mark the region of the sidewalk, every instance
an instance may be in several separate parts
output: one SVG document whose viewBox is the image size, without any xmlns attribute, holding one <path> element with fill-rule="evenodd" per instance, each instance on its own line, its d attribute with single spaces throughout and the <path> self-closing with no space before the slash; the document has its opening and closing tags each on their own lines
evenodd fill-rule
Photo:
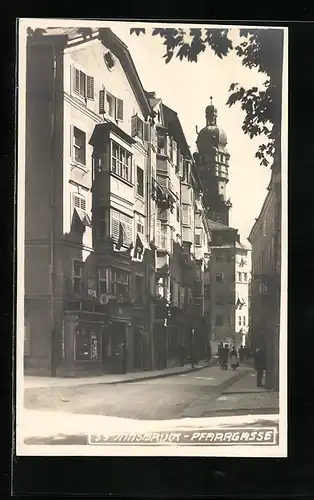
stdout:
<svg viewBox="0 0 314 500">
<path fill-rule="evenodd" d="M 257 387 L 256 382 L 256 371 L 250 371 L 246 376 L 236 382 L 225 390 L 222 392 L 225 394 L 230 394 L 261 393 L 265 393 L 269 392 L 263 387 Z"/>
<path fill-rule="evenodd" d="M 95 376 L 71 378 L 51 377 L 45 377 L 25 375 L 24 378 L 24 389 L 52 387 L 70 387 L 86 385 L 105 384 L 117 384 L 148 380 L 156 378 L 183 374 L 199 370 L 211 366 L 204 362 L 201 362 L 192 369 L 191 365 L 179 366 L 161 370 L 151 371 L 132 372 L 124 374 L 107 374 Z"/>
</svg>

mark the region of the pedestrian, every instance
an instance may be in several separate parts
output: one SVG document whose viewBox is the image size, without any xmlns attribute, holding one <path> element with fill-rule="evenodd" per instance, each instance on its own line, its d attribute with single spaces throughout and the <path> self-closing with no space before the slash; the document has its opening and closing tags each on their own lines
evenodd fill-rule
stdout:
<svg viewBox="0 0 314 500">
<path fill-rule="evenodd" d="M 220 369 L 223 369 L 224 350 L 223 344 L 221 341 L 218 346 L 218 356 L 220 367 Z"/>
<path fill-rule="evenodd" d="M 185 363 L 185 346 L 182 344 L 181 343 L 180 350 L 180 365 L 183 367 Z"/>
<path fill-rule="evenodd" d="M 223 349 L 223 369 L 226 370 L 228 369 L 228 365 L 229 351 L 229 345 L 227 344 L 226 343 Z"/>
<path fill-rule="evenodd" d="M 127 347 L 125 342 L 124 340 L 121 344 L 121 349 L 122 367 L 122 373 L 125 374 L 126 374 L 127 370 Z"/>
<path fill-rule="evenodd" d="M 234 370 L 239 366 L 238 359 L 238 355 L 235 347 L 234 345 L 230 352 L 229 356 L 230 360 L 230 363 L 233 370 Z"/>
<path fill-rule="evenodd" d="M 244 362 L 245 358 L 245 350 L 243 346 L 241 344 L 238 352 L 239 356 L 239 360 L 240 362 Z"/>
<path fill-rule="evenodd" d="M 257 349 L 255 355 L 254 360 L 254 364 L 257 374 L 257 387 L 262 387 L 263 385 L 262 383 L 264 372 L 266 368 L 266 356 L 265 349 L 262 347 Z"/>
<path fill-rule="evenodd" d="M 210 364 L 212 353 L 211 348 L 211 344 L 209 343 L 206 350 L 207 360 L 208 364 Z"/>
</svg>

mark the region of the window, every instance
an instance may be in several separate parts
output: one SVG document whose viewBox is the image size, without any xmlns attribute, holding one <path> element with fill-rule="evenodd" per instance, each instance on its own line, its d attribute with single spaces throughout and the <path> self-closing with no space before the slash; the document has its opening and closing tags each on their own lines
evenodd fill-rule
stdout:
<svg viewBox="0 0 314 500">
<path fill-rule="evenodd" d="M 138 215 L 137 218 L 137 222 L 136 227 L 137 233 L 144 234 L 144 218 L 140 215 Z"/>
<path fill-rule="evenodd" d="M 238 325 L 241 326 L 242 324 L 242 319 L 240 315 L 238 318 Z"/>
<path fill-rule="evenodd" d="M 200 246 L 201 246 L 201 234 L 195 234 L 195 245 Z"/>
<path fill-rule="evenodd" d="M 241 283 L 242 279 L 242 273 L 240 272 L 236 273 L 238 274 L 238 281 L 240 281 Z"/>
<path fill-rule="evenodd" d="M 74 127 L 73 132 L 74 139 L 73 144 L 73 159 L 77 162 L 84 165 L 86 164 L 86 133 L 76 127 Z"/>
<path fill-rule="evenodd" d="M 74 207 L 85 211 L 86 209 L 86 199 L 82 197 L 83 196 L 77 194 L 73 194 L 73 199 Z"/>
<path fill-rule="evenodd" d="M 159 135 L 158 134 L 157 141 L 157 153 L 162 154 L 166 154 L 166 141 L 165 136 Z"/>
<path fill-rule="evenodd" d="M 72 274 L 73 284 L 73 288 L 75 292 L 78 292 L 82 290 L 83 269 L 83 262 L 78 260 L 73 260 Z"/>
<path fill-rule="evenodd" d="M 137 116 L 139 115 L 133 115 L 131 119 L 131 133 L 132 137 L 133 137 L 137 136 L 139 139 L 143 139 L 144 131 L 144 125 L 143 120 L 142 120 Z"/>
<path fill-rule="evenodd" d="M 92 100 L 94 100 L 94 77 L 87 75 L 82 71 L 81 71 L 76 68 L 74 68 L 74 91 L 80 95 L 81 97 L 86 98 Z"/>
<path fill-rule="evenodd" d="M 112 269 L 112 294 L 118 297 L 119 295 L 125 296 L 129 294 L 129 275 L 127 272 L 120 270 L 116 269 Z"/>
<path fill-rule="evenodd" d="M 223 273 L 216 273 L 216 282 L 218 282 L 222 283 L 223 281 Z"/>
<path fill-rule="evenodd" d="M 98 283 L 99 295 L 104 294 L 109 292 L 109 270 L 107 269 L 99 269 L 98 272 Z"/>
<path fill-rule="evenodd" d="M 183 219 L 182 223 L 191 227 L 192 221 L 192 213 L 191 206 L 189 205 L 182 205 L 183 215 Z"/>
<path fill-rule="evenodd" d="M 219 326 L 223 326 L 223 315 L 216 315 L 216 326 L 221 327 Z"/>
<path fill-rule="evenodd" d="M 138 302 L 143 302 L 143 285 L 144 281 L 143 276 L 140 275 L 136 275 L 135 278 L 135 300 Z"/>
<path fill-rule="evenodd" d="M 80 361 L 97 361 L 101 360 L 101 341 L 100 332 L 93 329 L 89 327 L 81 326 L 75 329 L 75 360 Z"/>
<path fill-rule="evenodd" d="M 144 173 L 143 169 L 138 166 L 137 167 L 137 194 L 142 197 L 144 196 Z"/>
<path fill-rule="evenodd" d="M 116 105 L 116 101 L 114 96 L 111 94 L 107 92 L 106 95 L 107 108 L 109 116 L 113 118 L 115 118 Z"/>
<path fill-rule="evenodd" d="M 132 155 L 118 144 L 112 141 L 111 167 L 111 171 L 122 178 L 130 182 L 132 181 Z"/>
<path fill-rule="evenodd" d="M 179 223 L 180 221 L 180 208 L 177 204 L 176 211 L 176 218 Z"/>
<path fill-rule="evenodd" d="M 246 324 L 246 318 L 247 317 L 243 316 L 243 326 L 247 325 Z"/>
<path fill-rule="evenodd" d="M 110 213 L 111 219 L 111 231 L 110 235 L 115 242 L 119 242 L 120 232 L 120 227 L 122 223 L 125 231 L 125 240 L 123 244 L 127 246 L 131 244 L 133 239 L 132 236 L 133 230 L 132 232 L 133 219 L 130 217 L 117 211 L 112 209 Z"/>
<path fill-rule="evenodd" d="M 175 166 L 177 166 L 178 162 L 178 153 L 177 142 L 174 140 L 172 140 L 171 145 L 171 159 Z"/>
<path fill-rule="evenodd" d="M 246 283 L 247 279 L 247 273 L 243 273 L 244 280 Z"/>
</svg>

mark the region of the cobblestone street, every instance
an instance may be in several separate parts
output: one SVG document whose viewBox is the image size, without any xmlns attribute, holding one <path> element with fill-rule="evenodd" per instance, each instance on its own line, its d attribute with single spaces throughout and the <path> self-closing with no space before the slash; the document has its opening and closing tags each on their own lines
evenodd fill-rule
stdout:
<svg viewBox="0 0 314 500">
<path fill-rule="evenodd" d="M 217 367 L 208 367 L 201 370 L 175 376 L 158 378 L 151 380 L 113 385 L 100 384 L 66 387 L 53 387 L 25 389 L 25 407 L 29 409 L 62 411 L 78 414 L 100 415 L 147 420 L 159 420 L 189 417 L 204 417 L 222 413 L 240 414 L 261 413 L 265 412 L 273 413 L 278 411 L 278 394 L 261 389 L 258 393 L 254 387 L 255 379 L 248 368 L 243 367 L 234 372 L 230 370 L 222 371 Z M 241 383 L 244 388 L 245 392 L 241 392 Z M 233 388 L 240 392 L 232 393 Z"/>
</svg>

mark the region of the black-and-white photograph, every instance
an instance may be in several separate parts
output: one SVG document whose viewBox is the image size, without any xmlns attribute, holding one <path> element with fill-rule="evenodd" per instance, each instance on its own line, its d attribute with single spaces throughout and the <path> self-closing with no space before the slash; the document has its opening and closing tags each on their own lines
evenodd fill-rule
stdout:
<svg viewBox="0 0 314 500">
<path fill-rule="evenodd" d="M 26 18 L 19 20 L 17 175 L 18 179 L 16 379 L 17 383 L 16 432 L 17 455 L 272 456 L 287 456 L 287 146 L 288 142 L 287 121 L 287 27 L 172 22 L 96 21 Z"/>
</svg>

